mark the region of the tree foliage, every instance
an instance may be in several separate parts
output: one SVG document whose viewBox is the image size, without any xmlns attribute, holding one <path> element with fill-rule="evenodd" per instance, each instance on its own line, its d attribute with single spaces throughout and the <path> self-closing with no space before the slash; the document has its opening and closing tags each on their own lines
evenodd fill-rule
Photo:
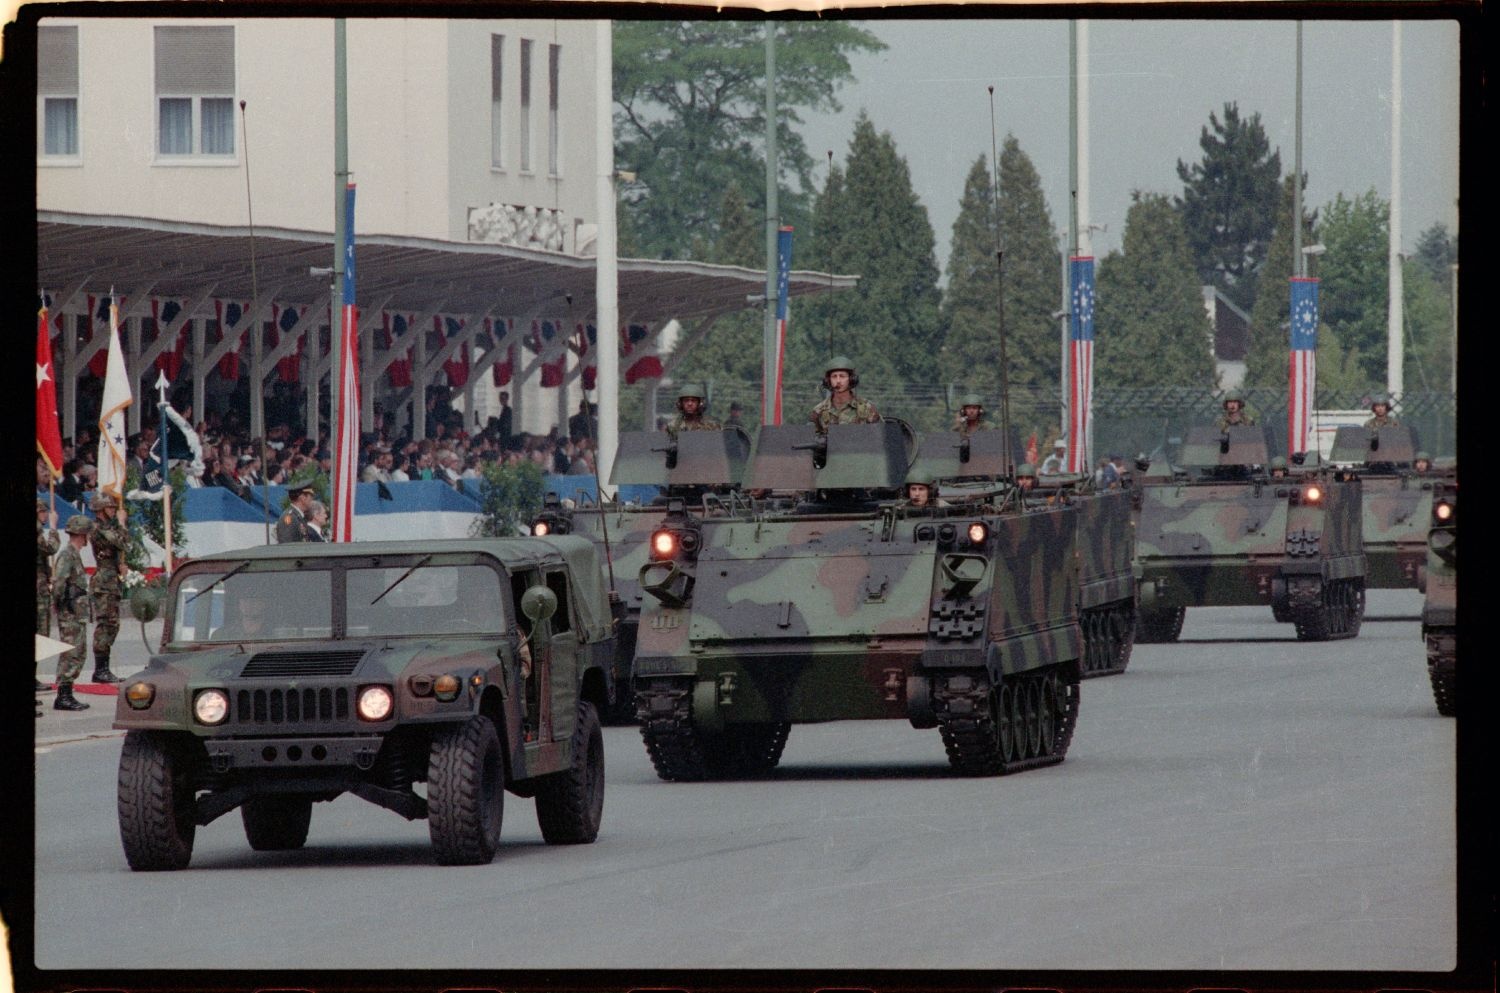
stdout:
<svg viewBox="0 0 1500 993">
<path fill-rule="evenodd" d="M 1444 266 L 1440 280 L 1420 257 L 1405 260 L 1403 267 L 1403 310 L 1406 336 L 1402 379 L 1407 390 L 1442 391 L 1453 387 L 1453 356 L 1454 333 L 1451 308 L 1450 275 Z"/>
<path fill-rule="evenodd" d="M 688 21 L 616 20 L 613 31 L 616 161 L 638 177 L 624 192 L 620 240 L 638 254 L 656 258 L 683 258 L 696 234 L 715 231 L 722 192 L 732 183 L 749 192 L 750 209 L 764 217 L 765 23 L 776 27 L 778 161 L 783 192 L 778 199 L 783 215 L 797 223 L 805 211 L 803 191 L 812 188 L 812 160 L 797 129 L 803 110 L 839 110 L 834 90 L 853 79 L 848 59 L 850 53 L 883 50 L 885 46 L 874 34 L 847 21 L 758 22 L 708 19 Z M 715 234 L 705 234 L 708 245 L 717 240 Z"/>
<path fill-rule="evenodd" d="M 999 191 L 1001 248 L 1004 254 L 1004 298 L 1009 382 L 1016 384 L 1057 388 L 1061 376 L 1060 325 L 1051 315 L 1061 306 L 1061 257 L 1055 228 L 1034 165 L 1013 135 L 1007 135 L 1000 150 Z"/>
<path fill-rule="evenodd" d="M 1293 273 L 1294 247 L 1292 221 L 1294 202 L 1293 178 L 1289 174 L 1282 181 L 1280 205 L 1275 216 L 1275 231 L 1270 242 L 1251 314 L 1245 385 L 1256 387 L 1285 387 L 1288 375 L 1290 296 L 1289 281 Z M 1313 245 L 1318 211 L 1308 212 L 1304 204 L 1302 242 L 1304 246 Z"/>
<path fill-rule="evenodd" d="M 1370 383 L 1384 382 L 1387 351 L 1388 241 L 1389 205 L 1371 189 L 1352 200 L 1340 193 L 1323 209 L 1318 239 L 1327 247 L 1319 262 L 1321 322 L 1335 330 L 1344 348 L 1357 351 L 1364 375 Z"/>
<path fill-rule="evenodd" d="M 540 511 L 544 495 L 543 471 L 539 465 L 528 460 L 509 465 L 498 462 L 482 463 L 481 468 L 480 496 L 481 512 L 471 526 L 471 534 L 476 537 L 505 537 L 528 534 L 530 518 Z"/>
<path fill-rule="evenodd" d="M 958 215 L 953 224 L 947 270 L 947 285 L 940 308 L 947 333 L 939 369 L 943 380 L 998 400 L 999 369 L 998 356 L 997 268 L 995 253 L 998 235 L 997 218 L 991 170 L 986 156 L 982 155 L 973 163 L 965 182 Z"/>
<path fill-rule="evenodd" d="M 1241 307 L 1249 310 L 1255 297 L 1255 287 L 1265 256 L 1274 223 L 1281 174 L 1279 152 L 1271 149 L 1258 112 L 1242 119 L 1236 103 L 1225 103 L 1222 121 L 1211 111 L 1209 124 L 1200 133 L 1201 160 L 1190 165 L 1178 159 L 1177 172 L 1184 185 L 1183 195 L 1177 199 L 1201 282 L 1214 284 Z"/>
<path fill-rule="evenodd" d="M 1166 196 L 1136 192 L 1126 218 L 1121 250 L 1110 253 L 1099 265 L 1096 319 L 1096 380 L 1114 387 L 1146 388 L 1163 386 L 1212 387 L 1216 378 L 1212 349 L 1213 329 L 1205 311 L 1180 216 Z"/>
</svg>

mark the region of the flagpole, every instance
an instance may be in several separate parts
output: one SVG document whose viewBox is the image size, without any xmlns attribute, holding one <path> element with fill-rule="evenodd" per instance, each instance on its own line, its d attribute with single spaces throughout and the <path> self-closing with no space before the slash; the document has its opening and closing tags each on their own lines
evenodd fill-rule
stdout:
<svg viewBox="0 0 1500 993">
<path fill-rule="evenodd" d="M 172 489 L 170 477 L 170 459 L 166 392 L 168 384 L 164 371 L 160 371 L 156 385 L 159 397 L 158 408 L 161 424 L 159 440 L 160 447 L 159 458 L 162 474 L 165 564 L 165 574 L 170 577 L 172 569 L 173 555 L 172 532 Z"/>
</svg>

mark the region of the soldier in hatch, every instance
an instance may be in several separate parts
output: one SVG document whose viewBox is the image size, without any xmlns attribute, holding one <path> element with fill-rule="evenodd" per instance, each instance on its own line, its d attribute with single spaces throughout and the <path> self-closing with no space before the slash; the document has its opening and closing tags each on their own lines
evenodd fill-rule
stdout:
<svg viewBox="0 0 1500 993">
<path fill-rule="evenodd" d="M 1396 426 L 1400 423 L 1395 416 L 1390 413 L 1390 405 L 1389 398 L 1383 394 L 1377 394 L 1371 399 L 1370 406 L 1373 416 L 1365 422 L 1364 427 L 1368 429 L 1376 429 L 1384 427 Z"/>
<path fill-rule="evenodd" d="M 681 431 L 704 430 L 721 430 L 723 425 L 718 421 L 704 416 L 707 407 L 706 392 L 699 383 L 685 383 L 679 388 L 676 404 L 678 413 L 666 427 L 666 431 L 674 437 Z"/>
<path fill-rule="evenodd" d="M 965 436 L 979 430 L 986 430 L 990 428 L 990 424 L 984 420 L 984 407 L 982 399 L 976 392 L 965 395 L 962 399 L 959 415 L 955 419 L 953 430 Z"/>
<path fill-rule="evenodd" d="M 1245 401 L 1243 393 L 1238 390 L 1229 390 L 1225 395 L 1223 402 L 1224 415 L 1217 420 L 1217 428 L 1221 433 L 1231 427 L 1256 425 L 1255 419 L 1245 412 Z"/>
<path fill-rule="evenodd" d="M 814 407 L 810 413 L 809 419 L 819 434 L 826 434 L 830 424 L 878 423 L 881 418 L 874 405 L 855 394 L 854 390 L 860 382 L 851 360 L 840 354 L 830 361 L 825 369 L 822 384 L 830 395 Z"/>
</svg>

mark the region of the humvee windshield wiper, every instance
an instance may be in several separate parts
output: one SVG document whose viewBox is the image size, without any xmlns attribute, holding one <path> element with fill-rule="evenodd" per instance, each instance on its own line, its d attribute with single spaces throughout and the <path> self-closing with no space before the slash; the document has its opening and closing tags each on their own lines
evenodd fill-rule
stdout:
<svg viewBox="0 0 1500 993">
<path fill-rule="evenodd" d="M 433 557 L 432 554 L 428 554 L 418 561 L 389 586 L 370 603 L 371 606 L 378 602 L 387 594 L 419 568 L 426 564 Z"/>
<path fill-rule="evenodd" d="M 190 604 L 203 595 L 209 592 L 230 578 L 236 575 L 248 567 L 251 561 L 247 560 L 241 563 L 229 572 L 221 576 L 208 586 L 192 596 L 185 602 L 184 606 Z"/>
</svg>

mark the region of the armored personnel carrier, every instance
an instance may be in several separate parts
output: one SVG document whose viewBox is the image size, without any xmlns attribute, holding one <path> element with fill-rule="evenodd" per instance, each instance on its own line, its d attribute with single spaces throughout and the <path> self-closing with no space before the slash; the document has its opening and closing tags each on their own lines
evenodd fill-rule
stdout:
<svg viewBox="0 0 1500 993">
<path fill-rule="evenodd" d="M 1019 508 L 1009 484 L 973 486 L 962 504 L 916 509 L 898 498 L 916 443 L 903 423 L 891 421 L 864 425 L 833 425 L 822 439 L 807 425 L 763 427 L 745 487 L 755 494 L 802 494 L 785 505 L 757 505 L 750 518 L 704 518 L 675 501 L 651 542 L 650 561 L 640 572 L 645 599 L 639 629 L 633 681 L 644 742 L 659 776 L 672 781 L 762 774 L 778 764 L 792 724 L 847 719 L 907 719 L 915 728 L 939 728 L 953 768 L 973 775 L 1002 773 L 1062 761 L 1077 717 L 1082 640 L 1077 621 L 1078 571 L 1054 566 L 1075 556 L 1078 513 L 1069 505 L 1028 513 Z"/>
<path fill-rule="evenodd" d="M 1079 614 L 1084 646 L 1082 678 L 1122 673 L 1128 665 L 1135 638 L 1136 618 L 1135 533 L 1131 495 L 1127 490 L 1097 490 L 1091 474 L 1035 476 L 1035 487 L 1018 494 L 1019 506 L 1037 509 L 1062 504 L 1076 507 L 1079 538 L 1074 544 L 1074 565 L 1078 572 Z M 959 483 L 983 480 L 1000 481 L 1007 478 L 999 431 L 979 431 L 959 440 L 952 432 L 924 435 L 919 448 L 918 463 L 934 476 Z M 1020 448 L 1013 439 L 1013 451 Z"/>
<path fill-rule="evenodd" d="M 1455 716 L 1457 707 L 1456 668 L 1457 574 L 1456 569 L 1456 528 L 1457 480 L 1444 480 L 1434 485 L 1427 558 L 1422 576 L 1421 585 L 1426 597 L 1422 614 L 1422 628 L 1430 680 L 1437 709 L 1442 716 Z"/>
<path fill-rule="evenodd" d="M 114 727 L 126 731 L 119 767 L 117 805 L 122 844 L 132 870 L 181 870 L 191 859 L 196 829 L 239 807 L 248 841 L 256 851 L 302 848 L 315 804 L 349 793 L 410 819 L 426 819 L 439 864 L 487 864 L 498 849 L 505 792 L 534 798 L 544 840 L 551 844 L 591 843 L 598 833 L 604 797 L 603 743 L 597 715 L 609 700 L 614 622 L 594 546 L 582 537 L 274 545 L 196 559 L 173 575 L 165 603 L 162 650 L 119 693 Z"/>
<path fill-rule="evenodd" d="M 1278 621 L 1294 623 L 1298 639 L 1317 641 L 1357 636 L 1364 610 L 1365 559 L 1362 545 L 1360 483 L 1353 473 L 1313 464 L 1298 467 L 1285 478 L 1275 479 L 1267 472 L 1269 441 L 1262 427 L 1232 426 L 1221 432 L 1211 427 L 1192 428 L 1187 435 L 1173 476 L 1150 475 L 1134 490 L 1138 501 L 1137 558 L 1141 573 L 1137 642 L 1169 642 L 1178 639 L 1187 607 L 1218 605 L 1268 605 Z"/>
<path fill-rule="evenodd" d="M 649 538 L 659 527 L 671 501 L 680 501 L 702 516 L 715 517 L 743 511 L 744 499 L 739 490 L 749 459 L 751 440 L 742 428 L 732 427 L 717 431 L 683 431 L 675 437 L 665 432 L 622 432 L 609 483 L 614 486 L 657 486 L 659 495 L 643 503 L 592 502 L 584 498 L 566 503 L 555 491 L 546 495 L 542 510 L 532 522 L 532 534 L 578 534 L 593 542 L 605 566 L 610 589 L 624 606 L 616 641 L 617 654 L 614 664 L 615 698 L 606 714 L 606 723 L 634 723 L 635 708 L 630 689 L 630 673 L 643 597 L 638 574 L 647 561 Z"/>
<path fill-rule="evenodd" d="M 1362 535 L 1367 563 L 1366 588 L 1417 588 L 1419 571 L 1428 556 L 1427 536 L 1433 501 L 1433 488 L 1440 474 L 1429 467 L 1426 472 L 1415 472 L 1416 441 L 1411 428 L 1402 424 L 1373 429 L 1356 426 L 1340 427 L 1336 433 L 1330 456 L 1332 463 L 1353 467 L 1359 474 L 1362 491 Z"/>
</svg>

